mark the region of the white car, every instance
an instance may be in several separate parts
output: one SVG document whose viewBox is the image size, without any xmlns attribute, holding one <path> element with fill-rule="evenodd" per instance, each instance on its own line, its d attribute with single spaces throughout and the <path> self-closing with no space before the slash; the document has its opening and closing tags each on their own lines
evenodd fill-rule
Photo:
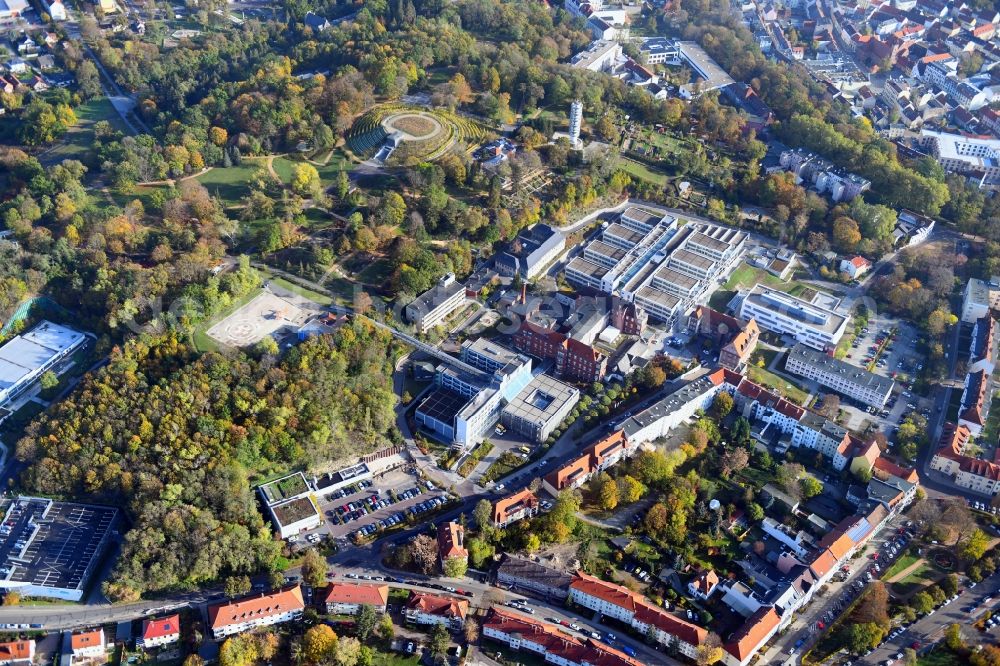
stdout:
<svg viewBox="0 0 1000 666">
<path fill-rule="evenodd" d="M 582 628 L 575 622 L 570 624 L 570 628 L 574 630 L 578 631 Z"/>
</svg>

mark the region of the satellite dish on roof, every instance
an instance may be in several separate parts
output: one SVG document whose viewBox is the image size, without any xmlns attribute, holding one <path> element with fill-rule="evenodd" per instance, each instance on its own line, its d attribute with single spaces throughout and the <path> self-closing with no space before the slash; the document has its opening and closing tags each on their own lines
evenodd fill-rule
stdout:
<svg viewBox="0 0 1000 666">
<path fill-rule="evenodd" d="M 712 499 L 709 504 L 709 508 L 712 510 L 717 510 L 721 507 L 721 503 L 716 499 Z"/>
</svg>

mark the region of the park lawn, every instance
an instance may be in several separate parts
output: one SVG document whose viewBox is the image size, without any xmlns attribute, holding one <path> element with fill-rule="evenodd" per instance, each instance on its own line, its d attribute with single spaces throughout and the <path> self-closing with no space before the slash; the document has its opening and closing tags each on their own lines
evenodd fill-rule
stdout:
<svg viewBox="0 0 1000 666">
<path fill-rule="evenodd" d="M 273 167 L 278 176 L 286 185 L 290 185 L 293 175 L 294 168 L 298 165 L 307 162 L 299 156 L 294 157 L 282 156 L 273 158 Z"/>
<path fill-rule="evenodd" d="M 357 279 L 366 284 L 377 286 L 382 286 L 388 281 L 392 274 L 393 270 L 392 264 L 388 259 L 380 258 L 368 264 L 364 269 L 363 269 L 356 274 Z"/>
<path fill-rule="evenodd" d="M 790 400 L 800 405 L 804 405 L 809 395 L 803 390 L 788 380 L 771 372 L 766 368 L 759 368 L 751 364 L 747 369 L 747 373 L 751 381 L 769 388 L 783 395 Z"/>
<path fill-rule="evenodd" d="M 77 124 L 70 128 L 64 136 L 61 143 L 55 145 L 53 149 L 43 154 L 41 160 L 45 164 L 56 164 L 67 159 L 73 159 L 85 161 L 95 146 L 93 125 L 102 120 L 108 121 L 115 130 L 128 134 L 128 129 L 111 103 L 107 98 L 102 96 L 91 100 L 74 109 L 77 119 Z"/>
<path fill-rule="evenodd" d="M 632 176 L 659 186 L 665 186 L 670 178 L 664 173 L 653 169 L 639 162 L 625 158 L 621 158 L 620 164 L 623 170 Z"/>
<path fill-rule="evenodd" d="M 137 185 L 132 193 L 122 193 L 111 191 L 111 196 L 120 206 L 124 206 L 135 200 L 139 200 L 148 212 L 151 208 L 151 199 L 154 192 L 159 191 L 166 191 L 168 188 L 162 185 Z"/>
<path fill-rule="evenodd" d="M 960 657 L 946 648 L 942 646 L 927 654 L 918 658 L 917 662 L 917 666 L 959 666 L 968 662 L 966 659 Z"/>
<path fill-rule="evenodd" d="M 251 177 L 258 167 L 264 164 L 258 160 L 245 160 L 240 166 L 224 167 L 216 167 L 196 177 L 199 182 L 204 185 L 210 194 L 217 196 L 228 206 L 242 204 L 245 197 L 249 196 L 250 190 L 247 184 Z"/>
<path fill-rule="evenodd" d="M 373 666 L 417 666 L 420 662 L 420 655 L 406 655 L 394 653 L 389 653 L 377 652 L 372 662 Z"/>
<path fill-rule="evenodd" d="M 934 576 L 936 569 L 929 563 L 926 562 L 904 578 L 899 581 L 900 584 L 909 585 L 921 584 L 927 582 L 933 582 L 936 577 Z"/>
<path fill-rule="evenodd" d="M 349 160 L 342 150 L 338 148 L 334 150 L 326 165 L 316 167 L 323 183 L 328 185 L 334 183 L 337 177 L 339 171 L 344 170 L 348 171 L 352 168 Z"/>
<path fill-rule="evenodd" d="M 305 288 L 297 284 L 280 277 L 274 277 L 270 280 L 276 284 L 303 297 L 325 306 L 332 304 L 333 300 L 330 296 Z"/>
<path fill-rule="evenodd" d="M 907 553 L 901 557 L 883 573 L 882 578 L 888 580 L 900 572 L 913 565 L 920 557 Z"/>
</svg>

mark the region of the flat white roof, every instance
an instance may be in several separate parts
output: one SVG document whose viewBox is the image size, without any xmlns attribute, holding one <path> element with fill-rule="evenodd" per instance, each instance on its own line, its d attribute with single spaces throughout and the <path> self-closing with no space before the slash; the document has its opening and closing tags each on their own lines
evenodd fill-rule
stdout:
<svg viewBox="0 0 1000 666">
<path fill-rule="evenodd" d="M 43 321 L 28 333 L 15 337 L 0 348 L 0 395 L 29 376 L 36 372 L 62 353 L 80 344 L 85 337 L 82 333 L 47 321 Z"/>
</svg>

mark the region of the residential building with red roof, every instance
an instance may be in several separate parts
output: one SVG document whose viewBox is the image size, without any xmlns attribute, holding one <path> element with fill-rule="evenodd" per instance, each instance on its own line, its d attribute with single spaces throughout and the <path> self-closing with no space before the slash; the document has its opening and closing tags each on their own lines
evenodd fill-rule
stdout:
<svg viewBox="0 0 1000 666">
<path fill-rule="evenodd" d="M 385 613 L 389 595 L 389 589 L 387 585 L 330 582 L 321 594 L 320 602 L 326 606 L 326 612 L 332 614 L 354 615 L 359 612 L 362 605 L 371 605 L 377 612 Z"/>
<path fill-rule="evenodd" d="M 36 645 L 34 640 L 19 640 L 8 642 L 0 643 L 0 666 L 15 666 L 28 665 L 32 663 L 35 655 L 35 649 Z"/>
<path fill-rule="evenodd" d="M 72 657 L 74 660 L 85 659 L 94 659 L 106 657 L 107 652 L 107 646 L 103 628 L 97 630 L 78 632 L 74 632 L 71 636 L 71 641 Z"/>
<path fill-rule="evenodd" d="M 439 525 L 437 539 L 439 557 L 443 565 L 447 560 L 454 559 L 461 559 L 466 560 L 468 557 L 468 552 L 464 547 L 464 529 L 459 523 L 453 522 L 449 522 Z"/>
<path fill-rule="evenodd" d="M 544 489 L 554 496 L 565 490 L 577 489 L 589 480 L 593 472 L 591 456 L 588 452 L 573 460 L 572 460 L 545 476 L 542 483 Z"/>
<path fill-rule="evenodd" d="M 145 649 L 166 646 L 180 641 L 180 622 L 178 613 L 161 618 L 144 620 L 142 634 L 137 644 Z"/>
<path fill-rule="evenodd" d="M 744 624 L 723 644 L 726 652 L 725 663 L 729 666 L 745 666 L 750 663 L 761 647 L 775 635 L 780 628 L 782 619 L 773 606 L 766 606 L 761 608 L 748 618 Z"/>
<path fill-rule="evenodd" d="M 403 611 L 406 619 L 417 624 L 427 625 L 434 624 L 442 624 L 451 629 L 458 630 L 463 626 L 470 607 L 467 600 L 449 596 L 412 592 Z"/>
<path fill-rule="evenodd" d="M 745 321 L 720 312 L 707 306 L 698 306 L 689 317 L 688 324 L 689 333 L 708 338 L 715 345 L 720 348 L 719 357 L 720 364 L 732 370 L 737 370 L 743 367 L 755 349 L 760 335 L 760 330 L 755 319 Z"/>
<path fill-rule="evenodd" d="M 617 430 L 585 449 L 581 456 L 545 476 L 542 485 L 545 490 L 554 496 L 563 490 L 579 488 L 596 474 L 617 464 L 625 458 L 635 454 L 638 450 L 638 440 L 629 440 L 624 430 Z"/>
<path fill-rule="evenodd" d="M 980 434 L 986 422 L 990 403 L 990 397 L 992 380 L 985 368 L 967 374 L 961 401 L 958 423 L 967 427 L 974 437 Z"/>
<path fill-rule="evenodd" d="M 494 502 L 492 519 L 495 528 L 504 528 L 523 519 L 532 517 L 539 512 L 539 501 L 536 495 L 526 488 L 518 492 Z"/>
<path fill-rule="evenodd" d="M 938 448 L 930 462 L 931 469 L 951 477 L 952 482 L 961 487 L 972 491 L 991 496 L 1000 492 L 1000 463 L 979 459 L 965 454 L 973 435 L 971 429 L 964 423 L 955 424 L 950 422 L 945 425 L 938 443 Z"/>
<path fill-rule="evenodd" d="M 711 569 L 706 569 L 698 574 L 688 585 L 688 589 L 693 596 L 703 600 L 708 599 L 715 590 L 720 581 L 718 575 Z"/>
<path fill-rule="evenodd" d="M 209 625 L 214 638 L 218 639 L 264 626 L 269 626 L 294 620 L 300 617 L 304 609 L 304 603 L 301 587 L 297 585 L 266 593 L 262 593 L 208 606 Z"/>
<path fill-rule="evenodd" d="M 663 645 L 670 644 L 676 638 L 678 650 L 684 655 L 692 658 L 696 656 L 698 646 L 704 642 L 708 634 L 707 630 L 673 615 L 658 607 L 641 595 L 622 586 L 610 583 L 578 571 L 575 580 L 570 586 L 570 601 L 628 624 L 641 633 L 649 632 L 651 626 L 656 641 Z"/>
<path fill-rule="evenodd" d="M 483 636 L 507 645 L 512 649 L 541 655 L 545 661 L 563 666 L 644 666 L 643 662 L 631 657 L 620 651 L 590 638 L 573 635 L 555 625 L 496 606 L 492 606 L 482 626 Z"/>
<path fill-rule="evenodd" d="M 849 258 L 842 259 L 840 263 L 840 271 L 847 274 L 853 279 L 857 279 L 869 271 L 871 267 L 871 262 L 862 256 L 857 255 Z"/>
</svg>

